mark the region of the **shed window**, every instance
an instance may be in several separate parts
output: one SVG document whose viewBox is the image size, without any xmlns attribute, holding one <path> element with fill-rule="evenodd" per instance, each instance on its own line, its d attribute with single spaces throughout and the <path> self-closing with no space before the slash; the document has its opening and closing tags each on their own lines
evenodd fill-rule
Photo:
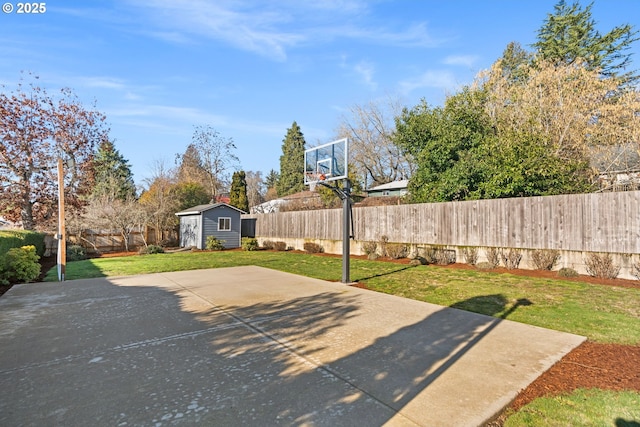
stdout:
<svg viewBox="0 0 640 427">
<path fill-rule="evenodd" d="M 218 231 L 230 231 L 231 229 L 231 218 L 229 217 L 219 217 L 218 220 Z"/>
</svg>

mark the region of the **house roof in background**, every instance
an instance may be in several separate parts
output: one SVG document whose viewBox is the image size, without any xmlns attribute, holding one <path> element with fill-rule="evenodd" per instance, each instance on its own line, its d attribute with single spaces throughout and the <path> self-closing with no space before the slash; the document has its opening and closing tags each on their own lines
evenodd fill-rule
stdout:
<svg viewBox="0 0 640 427">
<path fill-rule="evenodd" d="M 216 203 L 210 204 L 199 205 L 183 210 L 174 214 L 178 216 L 193 215 L 200 214 L 206 211 L 219 207 L 224 206 L 236 210 L 242 214 L 247 213 L 233 206 L 226 203 Z"/>
<path fill-rule="evenodd" d="M 395 181 L 370 188 L 366 191 L 381 191 L 388 190 L 403 189 L 408 187 L 409 180 L 397 180 L 399 181 Z"/>
</svg>

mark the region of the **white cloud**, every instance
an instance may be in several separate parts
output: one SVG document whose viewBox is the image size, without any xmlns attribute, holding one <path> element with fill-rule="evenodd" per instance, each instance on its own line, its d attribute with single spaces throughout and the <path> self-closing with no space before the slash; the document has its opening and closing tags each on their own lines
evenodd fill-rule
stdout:
<svg viewBox="0 0 640 427">
<path fill-rule="evenodd" d="M 373 90 L 377 89 L 377 84 L 374 80 L 374 76 L 375 70 L 373 64 L 364 61 L 359 63 L 354 67 L 354 71 L 361 77 L 363 83 L 367 86 Z"/>
<path fill-rule="evenodd" d="M 418 89 L 429 88 L 435 88 L 449 90 L 455 88 L 457 85 L 456 80 L 452 73 L 448 71 L 435 71 L 431 70 L 420 75 L 400 82 L 399 85 L 400 91 L 403 95 L 407 95 L 412 92 Z"/>
<path fill-rule="evenodd" d="M 478 61 L 479 57 L 476 55 L 453 55 L 446 57 L 442 62 L 447 65 L 458 65 L 462 66 L 471 67 Z"/>
</svg>

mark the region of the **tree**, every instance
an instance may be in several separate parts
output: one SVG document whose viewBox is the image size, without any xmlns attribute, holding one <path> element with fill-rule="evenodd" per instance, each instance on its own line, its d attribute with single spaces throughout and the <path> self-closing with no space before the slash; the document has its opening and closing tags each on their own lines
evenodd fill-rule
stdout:
<svg viewBox="0 0 640 427">
<path fill-rule="evenodd" d="M 81 196 L 89 192 L 91 161 L 95 145 L 107 139 L 108 129 L 104 126 L 105 116 L 97 111 L 86 109 L 70 89 L 63 89 L 56 99 L 32 81 L 26 87 L 21 80 L 14 91 L 0 93 L 0 191 L 0 214 L 10 220 L 21 222 L 24 229 L 46 228 L 54 226 L 56 216 L 58 195 L 56 167 L 57 159 L 73 160 L 64 167 L 64 177 L 66 206 L 69 212 L 80 209 L 82 205 Z"/>
<path fill-rule="evenodd" d="M 500 62 L 503 77 L 512 83 L 520 83 L 526 80 L 529 67 L 535 58 L 534 54 L 530 53 L 523 49 L 519 43 L 511 42 L 507 46 L 502 55 Z"/>
<path fill-rule="evenodd" d="M 303 135 L 298 124 L 294 121 L 290 129 L 288 129 L 282 145 L 282 154 L 280 158 L 280 173 L 276 188 L 278 196 L 280 197 L 299 192 L 304 190 L 304 154 L 306 143 Z"/>
<path fill-rule="evenodd" d="M 198 182 L 204 185 L 207 183 L 206 174 L 198 149 L 194 144 L 189 144 L 183 154 L 176 155 L 176 160 L 179 162 L 177 174 L 177 180 L 180 182 Z"/>
<path fill-rule="evenodd" d="M 111 194 L 113 190 L 117 199 L 121 200 L 125 200 L 136 197 L 136 189 L 129 163 L 119 152 L 111 141 L 106 140 L 101 143 L 95 156 L 93 162 L 95 181 L 92 195 L 97 196 Z"/>
<path fill-rule="evenodd" d="M 463 200 L 469 197 L 470 193 L 476 190 L 480 177 L 475 169 L 476 165 L 468 162 L 474 149 L 482 144 L 485 138 L 493 133 L 488 117 L 484 111 L 486 93 L 481 88 L 465 87 L 462 92 L 447 98 L 444 108 L 440 107 L 431 108 L 424 100 L 419 105 L 410 110 L 404 109 L 402 115 L 396 119 L 396 132 L 394 136 L 394 142 L 401 150 L 416 159 L 417 168 L 409 182 L 409 191 L 414 201 L 425 202 Z"/>
<path fill-rule="evenodd" d="M 238 171 L 233 174 L 230 193 L 230 205 L 234 206 L 239 209 L 245 212 L 249 212 L 249 206 L 247 194 L 247 188 L 246 175 L 244 171 Z"/>
<path fill-rule="evenodd" d="M 627 24 L 615 27 L 610 31 L 602 36 L 595 28 L 596 24 L 592 17 L 591 10 L 593 3 L 582 9 L 577 1 L 569 6 L 565 1 L 561 0 L 554 6 L 555 12 L 548 15 L 538 33 L 537 42 L 533 45 L 537 50 L 541 59 L 557 64 L 570 65 L 578 61 L 583 61 L 589 70 L 599 70 L 603 77 L 618 77 L 626 84 L 637 80 L 638 76 L 635 71 L 627 70 L 631 60 L 631 54 L 627 53 L 632 43 L 638 40 L 637 33 L 632 26 Z"/>
<path fill-rule="evenodd" d="M 639 121 L 640 101 L 638 92 L 629 90 L 620 92 L 621 78 L 602 78 L 600 72 L 581 65 L 579 61 L 569 65 L 558 65 L 553 62 L 540 61 L 527 70 L 528 78 L 524 84 L 513 85 L 499 73 L 500 63 L 495 65 L 486 83 L 490 96 L 487 109 L 498 132 L 504 134 L 536 135 L 538 140 L 545 144 L 546 150 L 566 163 L 588 164 L 593 158 L 593 154 L 605 148 L 623 145 L 640 142 Z"/>
<path fill-rule="evenodd" d="M 229 169 L 233 168 L 240 162 L 234 152 L 236 147 L 231 138 L 224 138 L 216 130 L 209 126 L 199 126 L 195 128 L 192 139 L 192 143 L 182 157 L 181 174 L 187 168 L 197 176 L 201 172 L 205 186 L 208 190 L 211 200 L 216 200 L 219 194 L 224 188 L 228 188 L 229 178 L 228 173 Z M 201 182 L 198 178 L 195 182 Z"/>
<path fill-rule="evenodd" d="M 349 138 L 350 164 L 354 167 L 356 174 L 364 183 L 366 187 L 383 184 L 401 179 L 409 178 L 413 171 L 413 161 L 393 143 L 394 123 L 393 118 L 401 112 L 400 105 L 397 100 L 389 99 L 384 105 L 380 102 L 371 102 L 366 105 L 355 105 L 350 108 L 351 116 L 342 118 L 338 131 L 339 138 Z"/>
<path fill-rule="evenodd" d="M 249 207 L 257 206 L 265 201 L 265 195 L 266 191 L 265 187 L 265 183 L 262 178 L 262 173 L 259 171 L 246 171 L 246 177 L 247 193 L 248 203 Z"/>
</svg>

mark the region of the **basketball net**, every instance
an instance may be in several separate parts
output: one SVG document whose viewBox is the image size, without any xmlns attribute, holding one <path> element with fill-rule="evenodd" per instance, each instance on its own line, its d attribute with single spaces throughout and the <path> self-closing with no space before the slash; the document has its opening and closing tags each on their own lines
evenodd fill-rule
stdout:
<svg viewBox="0 0 640 427">
<path fill-rule="evenodd" d="M 318 182 L 327 180 L 326 179 L 326 175 L 321 173 L 317 174 L 315 174 L 312 176 L 316 179 L 308 182 L 310 191 L 315 193 L 317 186 Z"/>
</svg>

